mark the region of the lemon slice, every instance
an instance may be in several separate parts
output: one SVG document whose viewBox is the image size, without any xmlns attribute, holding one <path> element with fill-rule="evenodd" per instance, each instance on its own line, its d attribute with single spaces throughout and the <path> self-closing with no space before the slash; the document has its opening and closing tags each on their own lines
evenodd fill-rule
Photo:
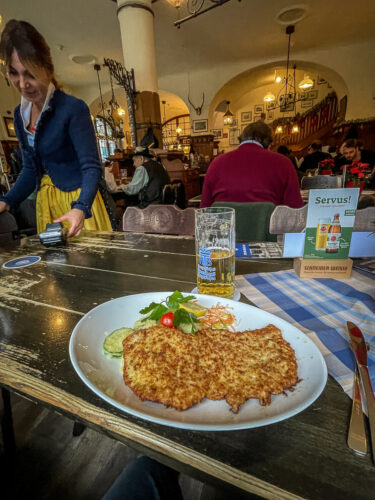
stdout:
<svg viewBox="0 0 375 500">
<path fill-rule="evenodd" d="M 204 316 L 208 309 L 194 302 L 189 301 L 189 302 L 184 303 L 180 304 L 180 308 L 182 308 L 192 313 L 198 317 Z"/>
</svg>

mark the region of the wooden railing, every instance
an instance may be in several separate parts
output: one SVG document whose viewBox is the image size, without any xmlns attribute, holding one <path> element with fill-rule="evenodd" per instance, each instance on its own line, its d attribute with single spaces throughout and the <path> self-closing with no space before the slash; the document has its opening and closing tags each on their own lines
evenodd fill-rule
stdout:
<svg viewBox="0 0 375 500">
<path fill-rule="evenodd" d="M 288 145 L 299 145 L 301 149 L 309 143 L 326 135 L 329 130 L 334 128 L 333 126 L 336 121 L 338 113 L 338 103 L 336 93 L 331 93 L 326 98 L 305 114 L 299 117 L 297 116 L 294 122 L 291 118 L 279 119 L 273 123 L 274 130 L 279 125 L 283 126 L 283 133 L 274 133 L 274 144 L 277 145 L 283 144 Z M 294 133 L 292 131 L 292 125 L 298 125 L 299 131 Z"/>
</svg>

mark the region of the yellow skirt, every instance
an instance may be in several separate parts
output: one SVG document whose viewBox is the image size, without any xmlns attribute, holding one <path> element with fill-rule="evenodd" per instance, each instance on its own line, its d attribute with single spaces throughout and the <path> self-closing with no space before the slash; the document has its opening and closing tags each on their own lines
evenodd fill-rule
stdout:
<svg viewBox="0 0 375 500">
<path fill-rule="evenodd" d="M 53 185 L 52 181 L 48 175 L 44 175 L 41 180 L 40 188 L 37 194 L 36 205 L 36 209 L 37 229 L 39 234 L 46 229 L 46 223 L 51 223 L 56 219 L 62 216 L 71 210 L 71 203 L 79 198 L 81 188 L 68 192 L 62 191 Z M 92 216 L 84 221 L 84 229 L 89 230 L 113 231 L 110 222 L 103 200 L 98 191 L 91 208 Z M 64 227 L 69 227 L 70 223 L 67 221 L 63 221 Z"/>
</svg>

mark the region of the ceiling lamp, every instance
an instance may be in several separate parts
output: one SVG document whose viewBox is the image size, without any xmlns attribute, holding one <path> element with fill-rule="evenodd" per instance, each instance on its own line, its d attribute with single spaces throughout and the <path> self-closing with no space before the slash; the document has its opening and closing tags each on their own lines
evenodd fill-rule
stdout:
<svg viewBox="0 0 375 500">
<path fill-rule="evenodd" d="M 282 133 L 283 131 L 283 127 L 280 125 L 276 127 L 276 131 L 274 132 L 278 133 Z"/>
<path fill-rule="evenodd" d="M 275 101 L 275 95 L 270 92 L 266 92 L 268 93 L 264 96 L 264 101 L 266 102 L 270 102 Z"/>
<path fill-rule="evenodd" d="M 178 8 L 181 6 L 183 0 L 167 0 L 173 7 Z"/>
<path fill-rule="evenodd" d="M 305 74 L 304 77 L 304 79 L 299 83 L 298 87 L 303 90 L 311 89 L 313 87 L 314 83 L 312 79 L 309 76 Z"/>
<path fill-rule="evenodd" d="M 120 116 L 124 116 L 125 114 L 125 110 L 123 108 L 119 107 L 117 110 L 118 115 Z"/>
<path fill-rule="evenodd" d="M 179 134 L 181 134 L 183 130 L 182 129 L 179 125 L 176 129 L 176 133 Z"/>
<path fill-rule="evenodd" d="M 234 117 L 233 113 L 230 111 L 229 107 L 230 101 L 227 101 L 227 111 L 225 112 L 223 117 L 224 125 L 232 125 L 233 121 L 233 117 Z"/>
<path fill-rule="evenodd" d="M 280 83 L 282 81 L 282 77 L 279 75 L 278 74 L 275 78 L 275 82 L 278 83 Z"/>
</svg>

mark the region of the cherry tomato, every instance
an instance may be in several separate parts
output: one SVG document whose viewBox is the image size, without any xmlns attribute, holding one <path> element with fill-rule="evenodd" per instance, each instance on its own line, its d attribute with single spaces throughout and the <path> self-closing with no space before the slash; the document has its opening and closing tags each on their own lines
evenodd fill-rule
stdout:
<svg viewBox="0 0 375 500">
<path fill-rule="evenodd" d="M 167 327 L 176 328 L 176 325 L 173 324 L 174 314 L 173 312 L 167 312 L 162 316 L 160 321 L 162 325 Z"/>
</svg>

